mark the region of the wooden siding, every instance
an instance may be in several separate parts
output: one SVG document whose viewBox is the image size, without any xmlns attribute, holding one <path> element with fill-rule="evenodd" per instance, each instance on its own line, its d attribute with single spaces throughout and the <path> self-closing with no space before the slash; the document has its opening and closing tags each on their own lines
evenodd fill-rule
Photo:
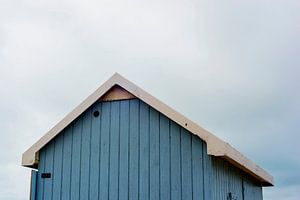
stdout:
<svg viewBox="0 0 300 200">
<path fill-rule="evenodd" d="M 139 199 L 161 199 L 165 200 L 188 199 L 198 200 L 211 199 L 206 197 L 210 195 L 208 181 L 210 173 L 204 172 L 210 169 L 205 143 L 200 139 L 138 99 L 133 99 L 109 102 L 97 102 L 79 117 L 60 134 L 40 151 L 40 158 L 37 192 L 37 200 L 58 199 L 62 200 L 69 199 L 128 199 L 132 200 Z M 52 173 L 52 178 L 41 178 L 41 173 Z M 99 118 L 92 115 L 96 110 L 100 112 Z"/>
<path fill-rule="evenodd" d="M 262 193 L 262 188 L 259 184 L 254 182 L 251 177 L 241 171 L 226 161 L 222 159 L 218 158 L 212 158 L 212 164 L 213 198 L 215 200 L 263 200 Z"/>
<path fill-rule="evenodd" d="M 243 179 L 244 195 L 244 200 L 255 200 L 253 199 L 261 200 L 263 199 L 262 188 L 260 185 L 260 183 L 256 183 L 253 179 L 249 177 L 250 178 L 245 178 Z M 245 175 L 246 177 L 249 175 Z"/>
<path fill-rule="evenodd" d="M 228 191 L 237 196 L 237 199 L 250 200 L 261 200 L 261 188 L 249 180 L 245 181 L 235 168 L 223 161 L 219 161 L 208 155 L 206 143 L 162 114 L 138 99 L 116 101 L 97 102 L 81 115 L 52 140 L 40 151 L 36 195 L 36 200 L 76 200 L 101 199 L 148 200 L 152 199 L 171 200 L 227 200 Z M 41 178 L 41 173 L 51 173 L 51 178 Z M 95 110 L 101 112 L 98 117 L 93 116 Z"/>
<path fill-rule="evenodd" d="M 36 200 L 36 196 L 37 182 L 38 172 L 35 170 L 31 170 L 31 175 L 30 190 L 30 198 L 28 199 L 32 200 Z"/>
</svg>

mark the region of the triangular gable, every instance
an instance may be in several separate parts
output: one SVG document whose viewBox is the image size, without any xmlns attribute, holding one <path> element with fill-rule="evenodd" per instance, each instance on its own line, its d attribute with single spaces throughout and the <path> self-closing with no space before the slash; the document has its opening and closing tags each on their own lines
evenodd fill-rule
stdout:
<svg viewBox="0 0 300 200">
<path fill-rule="evenodd" d="M 136 98 L 133 94 L 130 93 L 126 90 L 120 86 L 118 85 L 116 85 L 114 86 L 102 96 L 100 97 L 100 101 L 107 101 L 122 100 Z"/>
<path fill-rule="evenodd" d="M 207 152 L 209 155 L 222 157 L 228 160 L 234 165 L 244 171 L 258 179 L 263 185 L 268 186 L 273 185 L 273 177 L 261 168 L 228 144 L 196 124 L 151 95 L 134 84 L 120 75 L 116 73 L 78 106 L 42 137 L 25 152 L 23 153 L 22 160 L 22 165 L 28 167 L 35 167 L 38 161 L 38 156 L 39 150 L 43 147 L 89 107 L 98 100 L 110 100 L 126 98 L 138 98 L 168 117 L 172 120 L 199 137 L 207 143 Z"/>
</svg>

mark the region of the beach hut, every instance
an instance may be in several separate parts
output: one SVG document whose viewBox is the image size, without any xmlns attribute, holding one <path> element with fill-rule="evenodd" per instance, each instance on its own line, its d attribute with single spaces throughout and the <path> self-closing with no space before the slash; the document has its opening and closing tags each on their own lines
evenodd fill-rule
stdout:
<svg viewBox="0 0 300 200">
<path fill-rule="evenodd" d="M 22 166 L 32 168 L 30 196 L 31 200 L 98 200 L 112 199 L 143 200 L 180 200 L 263 200 L 262 186 L 273 186 L 273 177 L 257 165 L 228 144 L 193 122 L 120 75 L 115 74 L 27 150 L 22 157 Z"/>
</svg>

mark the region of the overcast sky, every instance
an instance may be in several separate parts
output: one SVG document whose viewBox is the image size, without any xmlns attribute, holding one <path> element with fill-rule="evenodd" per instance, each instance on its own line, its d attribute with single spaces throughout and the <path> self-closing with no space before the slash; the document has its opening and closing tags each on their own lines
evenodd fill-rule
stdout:
<svg viewBox="0 0 300 200">
<path fill-rule="evenodd" d="M 275 177 L 276 187 L 264 189 L 265 200 L 300 200 L 300 194 L 300 77 L 300 0 L 284 0 L 218 1 L 208 0 L 71 0 L 0 0 L 0 199 L 11 200 L 27 200 L 29 193 L 29 179 L 30 169 L 21 167 L 21 154 L 114 73 L 118 72 L 202 126 L 228 142 Z"/>
</svg>

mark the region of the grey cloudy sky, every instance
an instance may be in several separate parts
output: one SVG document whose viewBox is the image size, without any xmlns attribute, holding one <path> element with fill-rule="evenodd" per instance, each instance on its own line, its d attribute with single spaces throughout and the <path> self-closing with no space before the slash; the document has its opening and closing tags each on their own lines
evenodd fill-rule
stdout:
<svg viewBox="0 0 300 200">
<path fill-rule="evenodd" d="M 82 1 L 76 0 L 0 0 L 0 199 L 13 200 L 21 200 L 28 199 L 30 170 L 20 166 L 22 153 L 116 71 L 120 73 L 177 110 L 231 144 L 269 172 L 275 177 L 276 187 L 264 189 L 264 195 L 266 200 L 300 200 L 300 126 L 300 79 L 300 0 L 290 0 L 215 1 L 207 0 L 92 0 Z"/>
</svg>

